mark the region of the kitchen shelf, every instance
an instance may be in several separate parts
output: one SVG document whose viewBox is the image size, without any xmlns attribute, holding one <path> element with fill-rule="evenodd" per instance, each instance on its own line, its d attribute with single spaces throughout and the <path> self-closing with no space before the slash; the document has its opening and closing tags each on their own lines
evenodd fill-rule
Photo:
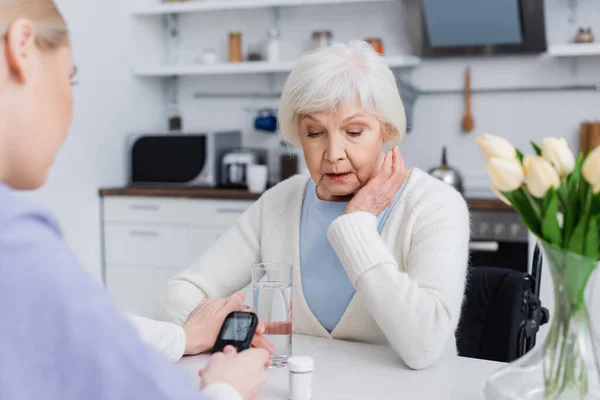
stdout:
<svg viewBox="0 0 600 400">
<path fill-rule="evenodd" d="M 274 63 L 263 61 L 249 61 L 238 63 L 223 63 L 207 65 L 201 64 L 193 65 L 144 67 L 134 68 L 134 74 L 141 77 L 160 77 L 183 76 L 220 75 L 233 75 L 250 74 L 273 73 L 289 73 L 295 65 L 297 61 L 287 61 Z M 386 60 L 391 68 L 410 68 L 419 65 L 421 61 L 420 58 L 412 55 L 388 56 Z"/>
<path fill-rule="evenodd" d="M 573 44 L 553 45 L 548 48 L 547 55 L 553 57 L 572 57 L 595 56 L 600 56 L 600 43 L 586 43 L 582 44 Z"/>
<path fill-rule="evenodd" d="M 196 0 L 192 1 L 172 2 L 136 8 L 133 12 L 133 16 L 152 16 L 170 14 L 195 13 L 223 10 L 268 8 L 285 7 L 308 6 L 334 4 L 366 3 L 400 1 L 398 0 L 210 0 L 202 1 Z"/>
</svg>

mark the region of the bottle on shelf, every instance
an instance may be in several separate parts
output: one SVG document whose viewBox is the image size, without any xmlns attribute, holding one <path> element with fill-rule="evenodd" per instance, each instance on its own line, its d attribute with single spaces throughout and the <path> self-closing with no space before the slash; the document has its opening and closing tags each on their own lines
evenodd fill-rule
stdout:
<svg viewBox="0 0 600 400">
<path fill-rule="evenodd" d="M 229 62 L 243 62 L 242 53 L 242 36 L 240 32 L 229 32 Z"/>
<path fill-rule="evenodd" d="M 312 33 L 313 50 L 318 50 L 330 46 L 332 42 L 333 35 L 331 31 L 316 31 Z"/>
<path fill-rule="evenodd" d="M 279 32 L 278 28 L 274 28 L 269 31 L 268 35 L 267 48 L 267 53 L 266 57 L 269 62 L 279 62 L 280 60 Z"/>
<path fill-rule="evenodd" d="M 384 54 L 384 48 L 382 39 L 378 37 L 375 37 L 371 38 L 366 38 L 365 41 L 370 44 L 379 55 L 383 56 Z"/>
</svg>

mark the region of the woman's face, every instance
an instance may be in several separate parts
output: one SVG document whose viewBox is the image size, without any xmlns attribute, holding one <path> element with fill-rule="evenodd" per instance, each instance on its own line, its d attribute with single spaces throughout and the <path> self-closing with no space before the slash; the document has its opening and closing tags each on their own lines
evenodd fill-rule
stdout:
<svg viewBox="0 0 600 400">
<path fill-rule="evenodd" d="M 3 86 L 11 97 L 6 116 L 9 121 L 8 127 L 11 131 L 3 134 L 8 135 L 8 139 L 3 139 L 10 150 L 9 155 L 9 166 L 3 166 L 10 170 L 6 178 L 8 184 L 19 189 L 33 189 L 42 185 L 46 180 L 55 156 L 66 137 L 72 118 L 72 108 L 73 104 L 71 81 L 75 72 L 69 46 L 64 46 L 53 49 L 41 49 L 35 45 L 35 38 L 28 37 L 26 29 L 12 31 L 5 42 L 7 53 L 8 78 Z"/>
<path fill-rule="evenodd" d="M 301 117 L 299 123 L 299 135 L 306 163 L 312 179 L 317 183 L 317 195 L 323 200 L 334 201 L 341 201 L 346 200 L 353 195 L 369 181 L 380 169 L 383 158 L 382 146 L 388 135 L 382 130 L 382 125 L 378 119 L 355 106 L 346 108 L 343 112 L 332 113 L 322 112 L 314 112 Z"/>
</svg>

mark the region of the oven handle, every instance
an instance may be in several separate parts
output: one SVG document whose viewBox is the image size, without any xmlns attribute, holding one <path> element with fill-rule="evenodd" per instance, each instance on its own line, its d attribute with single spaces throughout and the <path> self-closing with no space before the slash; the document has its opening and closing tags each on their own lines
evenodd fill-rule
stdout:
<svg viewBox="0 0 600 400">
<path fill-rule="evenodd" d="M 496 241 L 483 241 L 481 242 L 470 242 L 469 245 L 469 250 L 474 251 L 481 251 L 494 252 L 498 251 L 499 247 L 499 243 Z"/>
</svg>

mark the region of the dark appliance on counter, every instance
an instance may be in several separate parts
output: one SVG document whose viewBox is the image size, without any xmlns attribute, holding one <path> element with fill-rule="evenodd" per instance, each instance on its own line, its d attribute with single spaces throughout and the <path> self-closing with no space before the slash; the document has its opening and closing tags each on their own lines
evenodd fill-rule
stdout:
<svg viewBox="0 0 600 400">
<path fill-rule="evenodd" d="M 423 55 L 431 57 L 508 54 L 539 53 L 546 52 L 547 46 L 544 11 L 544 0 L 421 0 L 424 31 Z"/>
<path fill-rule="evenodd" d="M 130 176 L 131 185 L 158 186 L 196 186 L 213 187 L 217 186 L 220 173 L 220 160 L 227 149 L 241 146 L 241 132 L 237 131 L 229 132 L 213 132 L 189 134 L 154 134 L 134 135 L 129 138 Z"/>
<path fill-rule="evenodd" d="M 226 188 L 247 189 L 247 173 L 249 165 L 267 165 L 267 155 L 266 150 L 258 149 L 242 148 L 244 149 L 233 149 L 225 153 L 222 158 L 221 167 L 220 186 Z"/>
<path fill-rule="evenodd" d="M 469 271 L 463 311 L 456 336 L 459 354 L 463 356 L 505 362 L 510 362 L 522 356 L 534 347 L 539 327 L 549 321 L 549 311 L 542 307 L 539 296 L 542 268 L 542 256 L 537 246 L 534 255 L 531 269 L 528 263 L 529 247 L 528 232 L 517 213 L 509 209 L 501 210 L 471 208 L 471 234 Z"/>
</svg>

